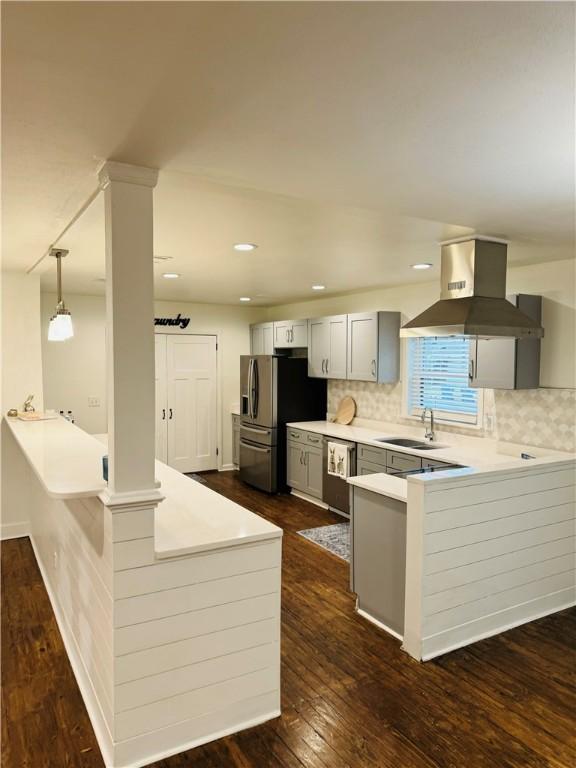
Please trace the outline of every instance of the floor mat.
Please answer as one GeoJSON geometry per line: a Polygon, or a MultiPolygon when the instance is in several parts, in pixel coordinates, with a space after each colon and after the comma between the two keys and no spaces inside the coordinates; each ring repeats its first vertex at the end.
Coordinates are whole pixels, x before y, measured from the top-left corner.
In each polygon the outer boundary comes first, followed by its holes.
{"type": "Polygon", "coordinates": [[[315,543],[348,562],[350,561],[350,525],[347,521],[341,523],[309,529],[297,532],[303,537],[315,543]]]}

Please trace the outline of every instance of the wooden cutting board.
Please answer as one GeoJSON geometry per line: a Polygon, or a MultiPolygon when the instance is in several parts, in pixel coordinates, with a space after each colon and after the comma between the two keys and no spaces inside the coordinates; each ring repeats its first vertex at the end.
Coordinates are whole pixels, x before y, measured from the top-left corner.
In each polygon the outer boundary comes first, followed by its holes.
{"type": "Polygon", "coordinates": [[[356,402],[352,397],[346,396],[340,401],[334,421],[337,423],[345,425],[350,424],[354,418],[356,413],[356,402]]]}

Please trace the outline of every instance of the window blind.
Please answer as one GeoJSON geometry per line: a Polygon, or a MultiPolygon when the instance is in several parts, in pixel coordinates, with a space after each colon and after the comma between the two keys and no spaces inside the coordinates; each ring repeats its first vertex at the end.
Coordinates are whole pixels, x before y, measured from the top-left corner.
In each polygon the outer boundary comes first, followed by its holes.
{"type": "Polygon", "coordinates": [[[469,340],[464,337],[423,337],[410,339],[408,349],[408,414],[415,415],[421,413],[423,408],[430,407],[444,420],[471,424],[477,424],[478,404],[478,392],[468,386],[469,355],[469,340]]]}

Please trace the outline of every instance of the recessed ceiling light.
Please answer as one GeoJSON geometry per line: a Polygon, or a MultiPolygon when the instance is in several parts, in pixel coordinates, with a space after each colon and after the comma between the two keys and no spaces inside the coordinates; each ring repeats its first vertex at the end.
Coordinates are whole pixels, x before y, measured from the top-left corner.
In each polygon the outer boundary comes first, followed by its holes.
{"type": "Polygon", "coordinates": [[[168,279],[176,279],[182,276],[178,273],[166,272],[168,273],[163,273],[163,278],[168,279]]]}
{"type": "Polygon", "coordinates": [[[412,264],[411,267],[412,269],[421,270],[426,270],[430,268],[432,268],[433,264],[431,263],[415,263],[417,264],[412,264]]]}
{"type": "Polygon", "coordinates": [[[325,290],[325,287],[327,286],[320,284],[315,284],[313,285],[312,286],[312,290],[316,291],[320,291],[325,290]]]}
{"type": "Polygon", "coordinates": [[[240,251],[250,251],[254,250],[258,247],[256,244],[250,243],[237,243],[233,246],[235,250],[240,251]]]}
{"type": "Polygon", "coordinates": [[[249,297],[240,297],[239,301],[240,300],[242,302],[250,302],[251,300],[251,298],[249,297]]]}

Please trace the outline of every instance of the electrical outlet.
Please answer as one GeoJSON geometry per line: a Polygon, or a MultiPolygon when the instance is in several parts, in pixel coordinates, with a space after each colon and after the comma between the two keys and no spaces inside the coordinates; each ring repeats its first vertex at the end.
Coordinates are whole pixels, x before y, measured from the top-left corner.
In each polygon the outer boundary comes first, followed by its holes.
{"type": "Polygon", "coordinates": [[[493,431],[494,424],[493,415],[491,414],[485,414],[484,420],[485,430],[489,432],[493,431]]]}
{"type": "Polygon", "coordinates": [[[97,397],[88,397],[88,406],[91,407],[100,407],[100,399],[97,397]]]}

